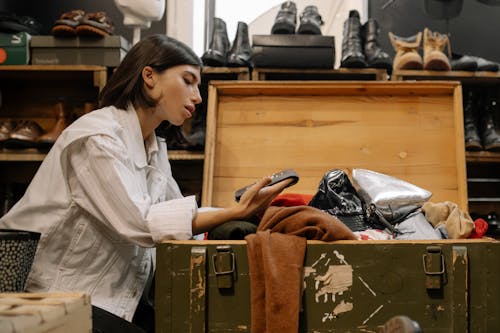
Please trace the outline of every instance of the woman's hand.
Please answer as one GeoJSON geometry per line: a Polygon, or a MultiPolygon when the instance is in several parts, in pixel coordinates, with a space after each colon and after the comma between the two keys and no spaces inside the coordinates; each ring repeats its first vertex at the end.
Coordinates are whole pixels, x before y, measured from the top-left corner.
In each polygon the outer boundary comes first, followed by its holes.
{"type": "Polygon", "coordinates": [[[234,220],[245,220],[260,214],[269,206],[273,199],[287,187],[294,179],[289,179],[282,181],[270,186],[265,186],[271,183],[271,177],[265,177],[253,185],[242,195],[238,204],[229,208],[215,210],[213,211],[200,212],[193,218],[193,234],[197,234],[208,231],[222,223],[234,220]]]}
{"type": "Polygon", "coordinates": [[[239,203],[235,208],[242,219],[247,219],[259,214],[267,208],[275,197],[283,191],[293,180],[289,179],[282,181],[270,186],[266,186],[271,183],[271,177],[264,177],[245,191],[241,197],[239,203]]]}

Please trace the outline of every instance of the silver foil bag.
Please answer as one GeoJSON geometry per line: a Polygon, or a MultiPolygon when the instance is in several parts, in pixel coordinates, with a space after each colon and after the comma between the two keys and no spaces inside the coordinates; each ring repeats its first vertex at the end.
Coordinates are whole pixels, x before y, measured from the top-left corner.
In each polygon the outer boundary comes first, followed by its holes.
{"type": "Polygon", "coordinates": [[[359,195],[367,205],[374,206],[379,213],[381,213],[386,220],[391,223],[398,223],[408,215],[421,207],[432,195],[432,193],[415,185],[394,177],[366,169],[353,169],[352,175],[353,181],[358,191],[359,195]]]}

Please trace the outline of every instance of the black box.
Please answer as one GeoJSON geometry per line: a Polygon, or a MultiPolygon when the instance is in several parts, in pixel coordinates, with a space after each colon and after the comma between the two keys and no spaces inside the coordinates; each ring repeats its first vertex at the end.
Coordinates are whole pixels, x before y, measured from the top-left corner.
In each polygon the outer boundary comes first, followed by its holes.
{"type": "Polygon", "coordinates": [[[252,35],[253,61],[255,67],[280,68],[312,68],[333,69],[335,61],[335,51],[334,36],[310,35],[294,35],[277,34],[273,35],[252,35]]]}

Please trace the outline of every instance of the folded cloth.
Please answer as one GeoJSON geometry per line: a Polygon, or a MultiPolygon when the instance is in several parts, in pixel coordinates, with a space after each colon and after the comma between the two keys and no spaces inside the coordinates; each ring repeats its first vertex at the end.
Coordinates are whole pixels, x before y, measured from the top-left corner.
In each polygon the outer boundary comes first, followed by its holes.
{"type": "Polygon", "coordinates": [[[251,306],[251,333],[290,332],[299,332],[299,314],[303,264],[306,247],[306,239],[302,237],[273,233],[269,229],[246,236],[249,267],[251,306]]]}
{"type": "Polygon", "coordinates": [[[427,202],[423,205],[422,210],[424,213],[427,220],[435,227],[439,226],[440,224],[444,224],[448,233],[449,239],[461,239],[468,238],[471,233],[474,229],[474,223],[468,213],[461,211],[456,203],[447,201],[438,203],[427,202]]]}
{"type": "Polygon", "coordinates": [[[432,225],[428,221],[422,212],[417,213],[413,214],[400,223],[396,228],[399,234],[394,238],[400,240],[433,240],[442,239],[443,237],[441,233],[438,228],[434,229],[432,225]]]}
{"type": "Polygon", "coordinates": [[[265,211],[257,230],[261,231],[269,229],[273,232],[276,232],[304,237],[310,240],[319,240],[328,242],[338,240],[356,240],[357,238],[349,228],[337,218],[317,208],[309,206],[279,207],[275,206],[271,206],[265,211]]]}
{"type": "Polygon", "coordinates": [[[253,223],[246,221],[235,221],[226,222],[214,228],[208,232],[208,240],[243,240],[245,236],[257,232],[257,226],[253,223]]]}

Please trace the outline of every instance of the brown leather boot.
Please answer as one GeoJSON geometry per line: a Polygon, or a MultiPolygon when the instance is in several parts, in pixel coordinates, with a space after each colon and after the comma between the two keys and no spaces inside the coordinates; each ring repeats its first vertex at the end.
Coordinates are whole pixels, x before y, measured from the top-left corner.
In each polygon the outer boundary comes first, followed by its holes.
{"type": "Polygon", "coordinates": [[[449,58],[451,58],[451,51],[450,44],[448,36],[435,32],[430,31],[427,27],[424,30],[424,41],[423,45],[424,49],[424,58],[423,56],[424,64],[424,70],[450,71],[451,69],[449,58]],[[447,46],[449,57],[445,55],[444,50],[447,46]]]}
{"type": "Polygon", "coordinates": [[[42,135],[37,139],[38,147],[42,149],[49,149],[55,142],[64,129],[70,124],[71,113],[63,102],[58,102],[55,106],[56,119],[56,123],[52,129],[48,132],[46,134],[42,135]]]}
{"type": "Polygon", "coordinates": [[[418,52],[422,38],[422,33],[420,32],[413,36],[407,37],[401,37],[389,32],[389,38],[393,47],[396,52],[393,62],[393,70],[418,70],[423,68],[423,63],[422,58],[418,52]]]}

